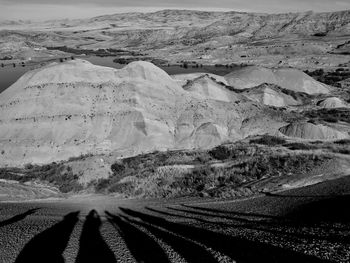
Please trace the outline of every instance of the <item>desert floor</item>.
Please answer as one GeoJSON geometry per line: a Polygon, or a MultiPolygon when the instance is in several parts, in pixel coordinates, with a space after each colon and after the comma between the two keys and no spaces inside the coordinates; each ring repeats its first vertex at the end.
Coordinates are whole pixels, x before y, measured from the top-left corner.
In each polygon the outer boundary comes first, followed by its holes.
{"type": "Polygon", "coordinates": [[[274,194],[270,194],[252,199],[208,202],[201,200],[122,200],[111,197],[99,196],[86,198],[78,197],[68,200],[22,203],[0,203],[0,262],[223,262],[350,262],[350,216],[348,212],[350,197],[350,176],[343,178],[324,183],[274,194]]]}

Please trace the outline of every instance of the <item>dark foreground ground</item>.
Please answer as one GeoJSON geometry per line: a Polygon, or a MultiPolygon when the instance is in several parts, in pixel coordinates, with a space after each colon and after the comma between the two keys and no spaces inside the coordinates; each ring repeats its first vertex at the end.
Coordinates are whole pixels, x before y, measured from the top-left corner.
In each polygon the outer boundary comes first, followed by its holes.
{"type": "Polygon", "coordinates": [[[350,262],[350,176],[344,178],[312,186],[248,200],[203,203],[186,201],[122,201],[108,197],[96,197],[86,201],[79,200],[38,203],[0,203],[0,262],[221,262],[350,262]]]}

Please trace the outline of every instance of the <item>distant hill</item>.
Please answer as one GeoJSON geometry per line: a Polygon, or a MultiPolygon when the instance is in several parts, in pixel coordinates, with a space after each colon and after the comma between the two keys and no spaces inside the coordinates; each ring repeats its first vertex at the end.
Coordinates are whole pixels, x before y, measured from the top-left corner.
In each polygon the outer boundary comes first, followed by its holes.
{"type": "Polygon", "coordinates": [[[268,64],[275,64],[287,62],[292,66],[299,63],[293,59],[299,56],[303,63],[329,63],[314,56],[328,55],[332,53],[346,55],[348,37],[350,33],[350,10],[344,11],[324,13],[306,12],[302,13],[270,14],[231,12],[212,12],[181,10],[164,10],[152,13],[130,13],[101,16],[88,19],[46,21],[41,23],[17,22],[6,22],[0,23],[0,29],[12,31],[1,32],[3,42],[11,40],[14,35],[24,41],[29,41],[42,46],[65,46],[94,49],[101,48],[122,48],[138,50],[153,56],[166,58],[172,61],[179,61],[185,59],[192,59],[207,62],[256,62],[268,64]]]}

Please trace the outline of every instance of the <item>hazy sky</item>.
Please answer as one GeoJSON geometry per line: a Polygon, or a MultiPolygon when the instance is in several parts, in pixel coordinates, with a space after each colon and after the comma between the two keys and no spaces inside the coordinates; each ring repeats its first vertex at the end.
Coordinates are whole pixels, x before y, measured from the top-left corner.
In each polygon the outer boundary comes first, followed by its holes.
{"type": "Polygon", "coordinates": [[[322,11],[332,11],[350,9],[350,0],[0,0],[0,20],[14,20],[23,19],[42,20],[68,18],[80,18],[91,17],[99,15],[126,12],[142,11],[146,12],[164,9],[188,9],[209,10],[228,11],[232,10],[239,11],[264,12],[273,13],[303,11],[313,10],[317,12],[322,11]]]}

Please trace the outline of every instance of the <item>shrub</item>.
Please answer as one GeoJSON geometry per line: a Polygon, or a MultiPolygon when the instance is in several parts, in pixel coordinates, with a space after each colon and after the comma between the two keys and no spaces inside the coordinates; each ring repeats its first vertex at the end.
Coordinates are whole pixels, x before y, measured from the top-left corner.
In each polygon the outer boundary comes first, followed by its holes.
{"type": "Polygon", "coordinates": [[[111,165],[111,169],[115,175],[116,174],[123,172],[125,169],[125,167],[122,162],[117,162],[111,165]]]}
{"type": "Polygon", "coordinates": [[[345,154],[349,155],[350,153],[350,149],[340,149],[339,148],[338,153],[345,154]]]}
{"type": "Polygon", "coordinates": [[[110,178],[105,179],[103,178],[100,179],[96,181],[91,182],[90,185],[90,186],[93,185],[95,189],[96,192],[102,192],[106,189],[107,189],[110,184],[111,180],[110,178]]]}
{"type": "Polygon", "coordinates": [[[337,123],[338,121],[336,117],[326,116],[328,117],[324,117],[323,120],[326,122],[333,123],[337,123]]]}
{"type": "Polygon", "coordinates": [[[312,150],[317,149],[317,146],[301,143],[296,142],[294,143],[285,144],[284,146],[290,149],[291,150],[312,150]]]}
{"type": "Polygon", "coordinates": [[[129,195],[134,191],[134,187],[131,182],[127,182],[125,183],[118,183],[111,185],[108,189],[109,192],[112,193],[119,193],[129,195]]]}
{"type": "Polygon", "coordinates": [[[260,144],[263,145],[272,146],[281,145],[286,143],[286,140],[282,138],[268,135],[263,135],[261,138],[255,139],[250,140],[250,143],[260,144]]]}
{"type": "Polygon", "coordinates": [[[28,182],[32,180],[37,180],[49,183],[55,186],[63,193],[82,190],[83,188],[79,183],[79,175],[74,175],[71,168],[62,164],[52,163],[51,164],[43,165],[42,166],[29,164],[22,169],[18,168],[0,169],[0,178],[10,180],[14,180],[18,181],[22,183],[28,182]]]}
{"type": "Polygon", "coordinates": [[[81,154],[80,156],[75,156],[74,158],[74,156],[69,158],[68,161],[69,162],[77,161],[82,160],[89,157],[93,156],[93,154],[89,153],[85,154],[81,154]]]}
{"type": "Polygon", "coordinates": [[[349,145],[350,143],[350,139],[341,139],[343,140],[338,140],[333,143],[337,144],[344,145],[349,145]]]}
{"type": "Polygon", "coordinates": [[[24,168],[27,170],[31,170],[34,166],[30,163],[26,164],[25,163],[24,168]]]}
{"type": "Polygon", "coordinates": [[[227,147],[223,146],[219,146],[213,149],[214,150],[209,151],[209,154],[213,157],[218,160],[225,160],[230,158],[231,156],[231,152],[227,147]]]}

